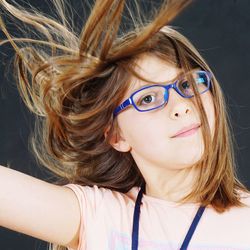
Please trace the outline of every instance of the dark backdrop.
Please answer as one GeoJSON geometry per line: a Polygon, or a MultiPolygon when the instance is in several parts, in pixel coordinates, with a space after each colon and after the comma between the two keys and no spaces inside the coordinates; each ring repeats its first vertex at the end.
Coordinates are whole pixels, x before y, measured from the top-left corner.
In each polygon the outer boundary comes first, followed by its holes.
{"type": "MultiPolygon", "coordinates": [[[[250,85],[250,55],[249,51],[250,43],[250,0],[200,0],[193,3],[177,18],[171,23],[183,34],[196,46],[213,70],[220,83],[225,93],[227,103],[232,122],[234,134],[236,138],[236,153],[238,165],[237,170],[241,181],[250,187],[250,170],[249,166],[250,150],[250,102],[249,97],[250,85]]],[[[9,163],[12,168],[49,182],[53,180],[53,176],[42,168],[38,166],[28,148],[28,137],[33,128],[33,116],[27,110],[21,100],[13,83],[11,75],[6,74],[8,67],[8,58],[13,54],[7,45],[1,48],[0,81],[0,164],[5,166],[9,163]]],[[[0,250],[18,250],[22,249],[29,250],[43,250],[47,247],[46,243],[37,239],[0,227],[0,250]]],[[[46,1],[30,0],[34,6],[42,9],[48,13],[49,6],[46,1]]],[[[81,1],[75,0],[70,1],[78,11],[81,1]]],[[[140,0],[146,5],[149,3],[156,5],[161,1],[150,1],[140,0]]]]}

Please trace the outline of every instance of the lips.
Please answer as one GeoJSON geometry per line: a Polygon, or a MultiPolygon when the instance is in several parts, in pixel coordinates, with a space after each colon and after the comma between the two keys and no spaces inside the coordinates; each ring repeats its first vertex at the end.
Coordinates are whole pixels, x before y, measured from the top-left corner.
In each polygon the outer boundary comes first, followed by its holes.
{"type": "Polygon", "coordinates": [[[197,123],[196,124],[192,124],[188,126],[183,127],[183,128],[176,133],[176,134],[171,137],[172,138],[173,138],[186,132],[191,130],[195,128],[197,128],[201,125],[197,123]]]}

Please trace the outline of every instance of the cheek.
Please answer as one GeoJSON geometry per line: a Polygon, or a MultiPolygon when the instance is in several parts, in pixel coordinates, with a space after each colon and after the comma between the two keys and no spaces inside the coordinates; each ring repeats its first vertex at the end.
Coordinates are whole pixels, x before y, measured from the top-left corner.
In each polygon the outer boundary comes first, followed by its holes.
{"type": "Polygon", "coordinates": [[[122,134],[121,135],[132,147],[137,140],[141,139],[142,134],[143,132],[144,124],[146,124],[147,123],[143,123],[140,118],[139,118],[131,112],[122,112],[118,117],[118,124],[120,128],[122,134]]]}
{"type": "MultiPolygon", "coordinates": [[[[150,116],[146,116],[141,115],[137,116],[134,114],[126,113],[126,115],[125,112],[119,117],[118,123],[120,127],[124,137],[128,142],[132,148],[140,150],[140,149],[145,150],[149,149],[152,150],[152,145],[156,145],[159,144],[160,140],[164,135],[163,136],[163,131],[161,129],[161,123],[156,119],[150,116]]],[[[167,130],[166,129],[165,125],[163,129],[167,130]]]]}

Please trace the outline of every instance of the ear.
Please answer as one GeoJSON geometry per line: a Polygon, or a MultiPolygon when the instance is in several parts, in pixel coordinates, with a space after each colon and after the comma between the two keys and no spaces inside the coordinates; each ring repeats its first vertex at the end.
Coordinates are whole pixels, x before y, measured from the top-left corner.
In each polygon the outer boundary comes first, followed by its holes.
{"type": "MultiPolygon", "coordinates": [[[[109,143],[112,147],[118,151],[123,152],[127,152],[131,150],[131,146],[129,144],[118,131],[115,131],[111,137],[109,141],[109,143]]],[[[110,124],[106,130],[105,129],[104,135],[106,139],[110,130],[110,124]]]]}

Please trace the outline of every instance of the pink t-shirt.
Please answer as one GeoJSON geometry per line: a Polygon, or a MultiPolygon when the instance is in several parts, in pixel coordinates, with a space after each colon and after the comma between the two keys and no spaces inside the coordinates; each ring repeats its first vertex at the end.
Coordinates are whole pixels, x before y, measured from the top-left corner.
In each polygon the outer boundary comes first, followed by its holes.
{"type": "MultiPolygon", "coordinates": [[[[73,184],[69,184],[64,186],[70,188],[76,193],[81,209],[81,217],[80,240],[77,250],[130,250],[134,207],[139,188],[135,187],[125,194],[105,188],[92,187],[73,184]]],[[[179,250],[182,243],[197,211],[200,205],[196,203],[187,203],[178,207],[176,203],[156,198],[143,194],[139,224],[139,239],[138,250],[179,250]]],[[[233,208],[221,214],[217,213],[211,206],[206,207],[189,244],[188,250],[250,250],[250,196],[242,192],[242,201],[249,207],[239,208],[233,208]]]]}

